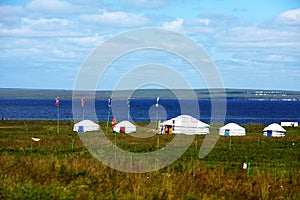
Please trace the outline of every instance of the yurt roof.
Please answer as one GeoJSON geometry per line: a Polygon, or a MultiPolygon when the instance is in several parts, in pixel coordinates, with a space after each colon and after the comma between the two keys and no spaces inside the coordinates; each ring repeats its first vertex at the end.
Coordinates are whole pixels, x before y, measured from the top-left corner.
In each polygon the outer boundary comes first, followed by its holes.
{"type": "Polygon", "coordinates": [[[236,129],[234,130],[239,129],[244,129],[242,130],[246,129],[244,128],[239,125],[235,123],[229,123],[224,126],[219,129],[229,129],[233,130],[236,129]]]}
{"type": "Polygon", "coordinates": [[[274,131],[285,132],[287,131],[278,124],[276,123],[272,123],[274,124],[271,124],[263,129],[263,131],[274,131]]]}
{"type": "Polygon", "coordinates": [[[118,126],[122,126],[133,127],[137,127],[135,125],[128,121],[126,120],[124,120],[120,122],[116,125],[118,126]]]}
{"type": "Polygon", "coordinates": [[[74,125],[83,126],[100,126],[98,124],[90,120],[83,120],[79,122],[74,125]]]}
{"type": "Polygon", "coordinates": [[[199,120],[189,115],[180,115],[176,117],[175,118],[175,119],[179,119],[183,121],[199,121],[199,120]]]}
{"type": "Polygon", "coordinates": [[[189,115],[180,115],[174,118],[172,118],[163,122],[162,124],[167,125],[171,125],[173,124],[173,120],[177,121],[186,122],[198,122],[196,123],[202,127],[209,127],[209,125],[189,115]]]}

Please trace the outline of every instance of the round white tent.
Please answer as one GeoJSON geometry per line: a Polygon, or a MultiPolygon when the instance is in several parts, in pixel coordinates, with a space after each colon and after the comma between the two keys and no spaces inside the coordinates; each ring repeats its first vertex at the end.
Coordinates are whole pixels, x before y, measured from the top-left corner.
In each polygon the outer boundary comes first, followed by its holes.
{"type": "Polygon", "coordinates": [[[75,124],[74,123],[73,131],[80,132],[96,131],[98,131],[100,126],[94,122],[90,120],[84,120],[79,122],[75,124]]]}
{"type": "Polygon", "coordinates": [[[286,133],[286,130],[279,125],[280,124],[274,123],[272,124],[271,124],[263,129],[263,135],[265,136],[272,137],[270,136],[275,137],[284,137],[286,133]]]}
{"type": "Polygon", "coordinates": [[[130,122],[126,120],[122,121],[117,124],[116,125],[113,129],[115,132],[120,133],[132,133],[136,132],[136,126],[130,122]]]}
{"type": "Polygon", "coordinates": [[[244,136],[246,135],[246,131],[245,128],[244,128],[239,125],[235,123],[229,123],[219,129],[219,135],[226,136],[244,136]]]}
{"type": "Polygon", "coordinates": [[[160,132],[166,134],[173,134],[171,133],[178,134],[185,134],[189,135],[200,134],[208,134],[209,132],[209,125],[191,116],[187,115],[181,115],[179,116],[166,121],[162,122],[160,126],[160,132]]]}

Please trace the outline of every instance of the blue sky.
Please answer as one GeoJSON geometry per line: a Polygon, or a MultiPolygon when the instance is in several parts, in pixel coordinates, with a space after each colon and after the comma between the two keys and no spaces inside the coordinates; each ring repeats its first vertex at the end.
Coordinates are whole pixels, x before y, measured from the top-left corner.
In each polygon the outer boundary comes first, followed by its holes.
{"type": "MultiPolygon", "coordinates": [[[[133,29],[147,27],[157,27],[177,31],[191,38],[201,45],[214,62],[221,75],[226,88],[276,89],[291,90],[300,90],[300,2],[295,0],[267,0],[263,1],[210,0],[187,1],[179,0],[170,1],[166,0],[127,0],[113,1],[79,0],[70,1],[56,0],[6,1],[1,0],[0,8],[0,88],[35,88],[72,89],[79,69],[91,51],[108,39],[120,33],[133,29]]],[[[115,62],[107,72],[99,84],[99,89],[113,89],[114,82],[128,70],[119,66],[134,66],[136,58],[142,58],[146,62],[154,62],[172,66],[181,72],[190,82],[192,88],[205,88],[205,83],[197,77],[193,77],[193,73],[182,66],[186,64],[180,61],[172,55],[167,58],[152,52],[144,52],[133,56],[129,55],[115,62]]],[[[140,60],[135,64],[141,64],[140,60]]]]}

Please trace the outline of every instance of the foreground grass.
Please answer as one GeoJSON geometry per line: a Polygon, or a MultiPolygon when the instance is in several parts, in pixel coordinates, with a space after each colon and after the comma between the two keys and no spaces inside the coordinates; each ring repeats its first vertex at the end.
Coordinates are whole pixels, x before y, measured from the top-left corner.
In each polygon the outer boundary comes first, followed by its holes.
{"type": "MultiPolygon", "coordinates": [[[[287,136],[283,138],[268,138],[262,136],[263,125],[253,124],[244,125],[247,130],[247,137],[220,137],[212,151],[203,159],[199,160],[198,155],[204,136],[197,136],[187,152],[172,164],[160,170],[143,174],[125,173],[111,169],[98,161],[86,150],[77,134],[72,131],[73,122],[66,121],[60,122],[60,129],[58,134],[56,121],[0,121],[0,199],[300,199],[300,181],[300,128],[288,128],[287,136]],[[251,162],[251,167],[249,173],[241,167],[244,162],[251,162]],[[31,142],[31,137],[38,137],[42,140],[37,143],[31,142]],[[76,143],[72,150],[72,138],[76,143]]],[[[162,148],[172,140],[174,136],[170,135],[157,135],[146,139],[136,138],[126,135],[116,135],[108,132],[107,136],[121,148],[135,152],[143,152],[154,151],[158,148],[162,148]]],[[[100,125],[105,129],[106,123],[100,125]]]]}

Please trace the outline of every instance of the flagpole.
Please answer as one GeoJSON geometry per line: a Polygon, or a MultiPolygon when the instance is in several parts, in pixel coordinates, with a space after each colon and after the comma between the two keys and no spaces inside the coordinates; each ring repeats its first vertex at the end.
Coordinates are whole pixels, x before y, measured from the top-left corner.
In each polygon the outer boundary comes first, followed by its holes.
{"type": "Polygon", "coordinates": [[[82,117],[84,121],[84,106],[83,108],[83,117],[82,117]]]}
{"type": "Polygon", "coordinates": [[[159,97],[157,97],[156,102],[156,109],[157,107],[156,112],[156,120],[157,118],[156,123],[156,129],[159,130],[158,125],[158,111],[159,103],[158,105],[159,101],[159,97]]]}
{"type": "Polygon", "coordinates": [[[56,97],[55,100],[55,104],[57,108],[57,133],[59,133],[59,97],[56,97]]]}
{"type": "Polygon", "coordinates": [[[128,120],[129,122],[130,109],[130,98],[127,99],[128,109],[128,114],[127,112],[128,116],[128,120]]]}
{"type": "Polygon", "coordinates": [[[130,107],[128,107],[128,122],[129,120],[130,107]]]}
{"type": "Polygon", "coordinates": [[[109,107],[108,112],[107,124],[106,129],[106,133],[107,135],[108,125],[110,116],[111,108],[111,98],[109,98],[108,101],[108,109],[109,107]]]}
{"type": "Polygon", "coordinates": [[[82,109],[82,120],[84,120],[84,113],[85,115],[84,111],[85,101],[85,97],[82,97],[81,101],[82,109]]]}
{"type": "Polygon", "coordinates": [[[110,115],[110,108],[109,106],[109,110],[108,113],[109,111],[107,121],[106,131],[106,135],[107,134],[108,126],[110,115]]]}
{"type": "Polygon", "coordinates": [[[59,106],[57,106],[57,133],[59,133],[59,106]]]}

